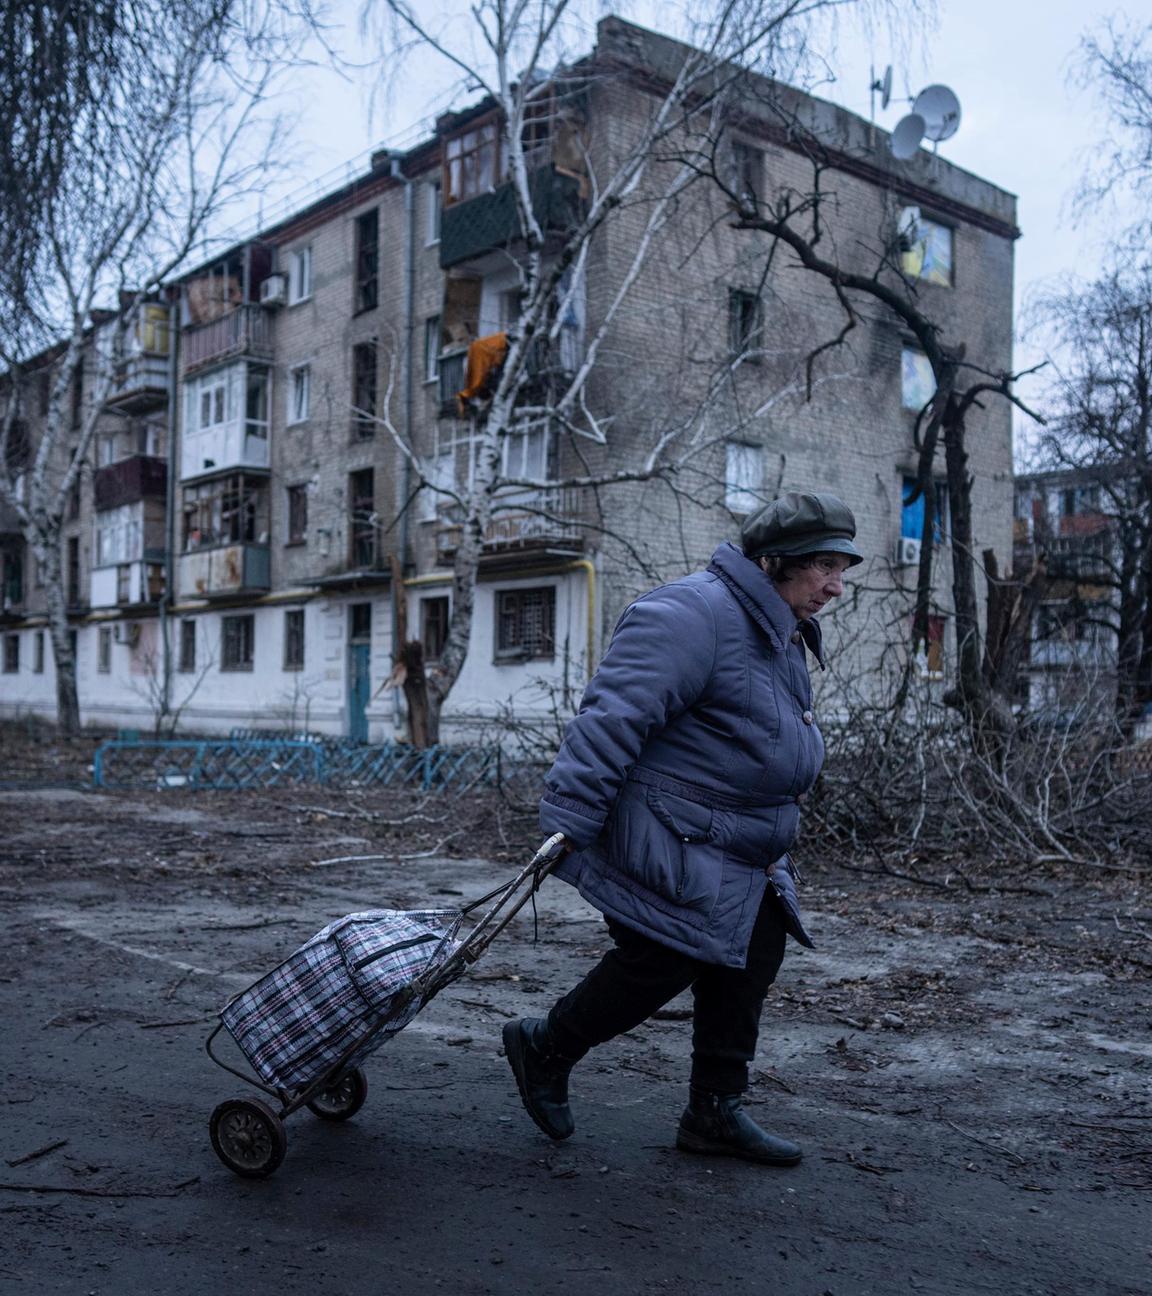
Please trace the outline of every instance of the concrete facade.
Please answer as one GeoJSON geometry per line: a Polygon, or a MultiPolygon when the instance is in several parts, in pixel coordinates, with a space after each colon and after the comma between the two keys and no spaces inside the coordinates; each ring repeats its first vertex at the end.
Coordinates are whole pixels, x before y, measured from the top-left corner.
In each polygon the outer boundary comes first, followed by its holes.
{"type": "MultiPolygon", "coordinates": [[[[367,174],[172,285],[170,330],[140,362],[130,439],[119,415],[83,484],[79,510],[65,537],[77,550],[83,599],[75,608],[84,722],[149,730],[168,661],[169,713],[186,732],[221,732],[237,726],[314,731],[383,740],[405,732],[398,693],[380,690],[391,670],[400,600],[411,636],[434,635],[450,593],[454,514],[444,495],[417,493],[396,437],[414,446],[432,480],[466,482],[471,460],[469,427],[451,401],[467,342],[504,327],[517,284],[514,246],[483,243],[448,266],[439,237],[446,142],[480,118],[473,109],[443,118],[436,136],[404,156],[379,154],[367,174]]],[[[733,228],[717,192],[701,182],[685,192],[604,340],[587,403],[613,426],[608,445],[580,444],[551,430],[508,440],[521,475],[554,479],[630,466],[673,426],[690,449],[674,487],[652,480],[592,491],[507,492],[487,538],[468,659],[445,712],[446,733],[477,733],[511,708],[534,715],[578,691],[624,605],[645,587],[700,566],[758,502],[795,487],[838,491],[855,509],[865,564],[828,628],[844,659],[869,668],[891,649],[892,604],[913,588],[902,480],[916,470],[909,391],[918,375],[910,337],[878,303],[866,304],[847,344],[820,360],[810,398],[801,379],[804,357],[844,322],[828,284],[770,251],[762,235],[733,228]],[[730,364],[733,293],[758,301],[761,345],[746,363],[730,364]],[[508,651],[508,618],[552,617],[549,653],[508,651]]],[[[785,89],[784,96],[826,147],[824,240],[852,268],[870,271],[908,207],[951,242],[949,283],[917,282],[923,303],[974,363],[995,372],[1011,369],[1014,198],[928,153],[895,163],[882,132],[843,110],[785,89]]],[[[618,74],[591,80],[585,104],[590,166],[596,171],[629,147],[654,101],[640,70],[674,58],[675,45],[610,18],[601,23],[598,53],[618,74]]],[[[991,402],[969,422],[975,542],[1008,558],[1012,540],[1011,428],[1008,404],[991,402]]],[[[607,222],[592,245],[566,345],[569,369],[597,329],[632,263],[645,218],[644,192],[607,222]]],[[[54,711],[51,651],[35,671],[43,607],[27,573],[19,601],[6,604],[0,635],[19,638],[17,669],[0,672],[0,715],[54,711]]],[[[811,189],[811,164],[752,97],[733,132],[760,160],[765,196],[811,189]]],[[[938,560],[940,623],[947,634],[947,529],[938,560]]],[[[456,204],[456,230],[469,211],[495,199],[489,194],[456,204]]]]}

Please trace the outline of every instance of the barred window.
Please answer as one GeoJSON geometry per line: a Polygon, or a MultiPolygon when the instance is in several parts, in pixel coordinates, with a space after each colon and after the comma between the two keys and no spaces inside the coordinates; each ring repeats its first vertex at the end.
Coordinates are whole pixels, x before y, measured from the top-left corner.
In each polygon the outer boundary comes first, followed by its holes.
{"type": "Polygon", "coordinates": [[[554,657],[555,588],[550,586],[541,588],[506,590],[497,591],[496,646],[496,661],[554,657]]]}
{"type": "Polygon", "coordinates": [[[254,662],[254,615],[243,615],[227,616],[222,619],[222,652],[221,669],[226,671],[231,670],[252,670],[254,662]]]}

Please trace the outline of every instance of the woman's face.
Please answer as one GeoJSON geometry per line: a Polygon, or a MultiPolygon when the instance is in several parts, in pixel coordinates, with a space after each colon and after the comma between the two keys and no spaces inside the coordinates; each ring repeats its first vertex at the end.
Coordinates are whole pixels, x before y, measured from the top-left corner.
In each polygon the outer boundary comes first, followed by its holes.
{"type": "Polygon", "coordinates": [[[792,568],[786,578],[777,580],[776,589],[799,620],[805,620],[816,614],[834,598],[843,593],[843,573],[850,565],[850,559],[842,554],[816,554],[809,566],[792,568]]]}

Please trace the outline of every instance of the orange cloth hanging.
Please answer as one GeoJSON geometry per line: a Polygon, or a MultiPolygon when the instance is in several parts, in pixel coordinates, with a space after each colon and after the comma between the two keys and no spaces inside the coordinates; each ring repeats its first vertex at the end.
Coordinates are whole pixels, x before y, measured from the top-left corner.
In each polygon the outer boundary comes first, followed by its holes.
{"type": "Polygon", "coordinates": [[[466,402],[482,395],[490,378],[503,362],[508,348],[507,333],[501,332],[472,341],[468,348],[465,366],[465,386],[456,396],[462,414],[466,412],[466,402]]]}

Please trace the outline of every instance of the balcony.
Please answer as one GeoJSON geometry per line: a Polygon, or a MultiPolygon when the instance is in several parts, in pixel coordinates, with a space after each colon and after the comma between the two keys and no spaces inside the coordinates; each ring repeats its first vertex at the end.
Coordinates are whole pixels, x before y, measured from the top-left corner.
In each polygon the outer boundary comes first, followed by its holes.
{"type": "MultiPolygon", "coordinates": [[[[521,238],[519,217],[511,183],[505,183],[490,192],[444,207],[441,221],[440,266],[445,269],[517,242],[521,238]]],[[[550,164],[535,170],[530,179],[533,209],[544,233],[567,231],[581,219],[580,179],[559,172],[550,164]]]]}
{"type": "Polygon", "coordinates": [[[180,597],[225,598],[268,591],[270,587],[270,551],[267,545],[240,543],[184,553],[179,559],[177,583],[180,597]]]}
{"type": "Polygon", "coordinates": [[[163,458],[145,455],[134,455],[121,461],[98,468],[93,476],[94,508],[99,512],[138,502],[147,498],[164,499],[166,494],[167,464],[163,458]]]}
{"type": "MultiPolygon", "coordinates": [[[[534,551],[557,549],[572,553],[581,553],[584,546],[584,530],[578,523],[580,512],[580,492],[572,488],[553,487],[534,491],[516,491],[497,497],[496,506],[499,510],[491,518],[484,534],[482,558],[491,560],[501,555],[525,554],[534,551]]],[[[438,510],[437,532],[437,561],[443,565],[451,562],[459,545],[462,529],[458,505],[448,504],[438,510]]]]}
{"type": "Polygon", "coordinates": [[[123,361],[116,367],[112,388],[106,403],[109,407],[125,413],[135,413],[166,404],[169,392],[169,359],[163,355],[140,353],[123,361]]]}
{"type": "Polygon", "coordinates": [[[259,307],[243,304],[227,314],[205,323],[185,328],[182,338],[182,352],[185,372],[230,358],[250,357],[270,360],[273,354],[272,335],[269,315],[259,307]]]}

